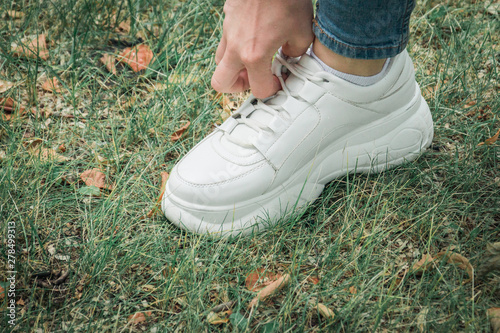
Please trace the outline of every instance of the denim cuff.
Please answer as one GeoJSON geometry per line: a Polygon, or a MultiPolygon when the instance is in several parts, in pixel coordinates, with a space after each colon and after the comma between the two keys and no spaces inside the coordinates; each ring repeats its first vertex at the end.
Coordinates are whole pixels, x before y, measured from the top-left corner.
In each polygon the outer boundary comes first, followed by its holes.
{"type": "Polygon", "coordinates": [[[315,35],[321,43],[336,53],[349,58],[364,59],[380,59],[393,57],[400,53],[406,48],[409,37],[409,20],[415,4],[413,0],[372,0],[368,1],[362,0],[319,0],[317,4],[316,17],[313,22],[313,30],[315,35]]]}

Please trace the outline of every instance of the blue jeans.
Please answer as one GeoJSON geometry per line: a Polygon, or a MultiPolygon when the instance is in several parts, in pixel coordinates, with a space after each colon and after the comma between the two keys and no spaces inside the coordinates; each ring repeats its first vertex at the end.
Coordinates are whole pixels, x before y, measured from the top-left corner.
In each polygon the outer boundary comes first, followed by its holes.
{"type": "Polygon", "coordinates": [[[313,22],[313,30],[320,42],[336,53],[350,58],[363,59],[379,59],[392,57],[403,51],[408,43],[409,33],[409,21],[411,13],[415,6],[415,0],[318,0],[316,6],[316,17],[313,22]]]}

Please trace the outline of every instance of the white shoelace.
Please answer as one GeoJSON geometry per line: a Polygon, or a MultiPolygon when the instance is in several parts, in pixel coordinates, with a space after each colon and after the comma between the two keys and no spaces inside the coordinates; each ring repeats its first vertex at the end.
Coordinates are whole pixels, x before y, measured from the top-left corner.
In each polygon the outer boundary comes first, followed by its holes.
{"type": "MultiPolygon", "coordinates": [[[[292,97],[304,101],[299,95],[294,93],[287,87],[286,83],[281,74],[282,67],[285,66],[290,73],[304,81],[308,80],[318,82],[323,81],[323,78],[315,77],[313,72],[302,66],[297,66],[293,63],[289,62],[282,56],[280,51],[275,57],[275,61],[278,61],[282,65],[274,67],[278,73],[274,73],[278,78],[281,84],[282,89],[275,94],[264,101],[260,99],[255,99],[253,103],[255,110],[247,117],[238,113],[234,113],[233,117],[237,122],[237,126],[242,124],[249,127],[258,133],[265,131],[269,133],[273,133],[273,130],[266,125],[259,121],[251,118],[252,113],[258,110],[264,111],[274,117],[274,116],[278,115],[286,121],[290,121],[292,117],[288,113],[286,110],[279,105],[268,105],[266,102],[279,96],[292,97]]],[[[245,148],[255,148],[253,144],[248,140],[246,141],[234,136],[227,132],[224,133],[226,139],[232,143],[245,148]]]]}

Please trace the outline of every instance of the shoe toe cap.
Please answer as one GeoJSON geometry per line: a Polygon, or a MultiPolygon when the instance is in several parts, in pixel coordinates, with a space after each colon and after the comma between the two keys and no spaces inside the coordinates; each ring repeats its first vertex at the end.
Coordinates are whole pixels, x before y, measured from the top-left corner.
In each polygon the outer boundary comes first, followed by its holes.
{"type": "Polygon", "coordinates": [[[190,205],[214,207],[218,206],[233,205],[260,196],[269,186],[274,176],[274,171],[264,160],[246,165],[233,162],[219,155],[213,147],[210,140],[206,140],[189,152],[173,169],[167,183],[167,187],[173,201],[178,201],[190,205]]]}

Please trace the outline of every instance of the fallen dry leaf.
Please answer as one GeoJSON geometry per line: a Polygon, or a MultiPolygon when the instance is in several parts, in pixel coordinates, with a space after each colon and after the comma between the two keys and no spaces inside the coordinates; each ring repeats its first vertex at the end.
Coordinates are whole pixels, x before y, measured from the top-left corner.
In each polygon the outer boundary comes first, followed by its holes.
{"type": "Polygon", "coordinates": [[[21,106],[17,106],[19,105],[11,98],[9,97],[7,98],[0,98],[0,108],[4,111],[2,114],[2,119],[6,121],[10,120],[16,115],[15,111],[17,110],[17,116],[21,116],[25,114],[25,108],[21,106]]]}
{"type": "Polygon", "coordinates": [[[4,93],[6,91],[10,89],[15,85],[11,82],[3,80],[0,80],[0,93],[4,93]]]}
{"type": "Polygon", "coordinates": [[[307,280],[315,285],[319,283],[320,279],[316,276],[309,276],[307,279],[307,280]]]}
{"type": "Polygon", "coordinates": [[[13,10],[8,10],[7,13],[8,16],[14,19],[19,19],[23,18],[25,14],[22,12],[17,11],[13,10]]]}
{"type": "Polygon", "coordinates": [[[59,154],[54,150],[55,149],[42,147],[41,146],[34,149],[29,150],[29,151],[31,155],[39,157],[41,161],[48,161],[65,162],[69,160],[69,158],[65,156],[59,154]]]}
{"type": "Polygon", "coordinates": [[[115,32],[122,33],[129,33],[131,29],[131,23],[130,19],[128,19],[126,20],[121,22],[115,30],[115,32]]]}
{"type": "Polygon", "coordinates": [[[187,122],[187,123],[177,130],[171,135],[171,141],[174,142],[178,140],[182,137],[183,134],[187,129],[190,125],[190,121],[187,122]]]}
{"type": "Polygon", "coordinates": [[[485,141],[478,144],[478,146],[487,145],[491,145],[495,144],[499,137],[500,133],[500,128],[496,133],[495,135],[490,138],[486,139],[485,141]]]}
{"type": "Polygon", "coordinates": [[[487,244],[486,251],[481,257],[481,262],[480,266],[478,270],[478,274],[480,277],[484,277],[491,272],[497,271],[500,272],[500,242],[494,242],[496,243],[487,244]]]}
{"type": "Polygon", "coordinates": [[[28,140],[24,142],[23,141],[23,146],[28,150],[37,148],[38,146],[42,144],[43,140],[44,139],[38,138],[33,138],[35,139],[28,140]]]}
{"type": "Polygon", "coordinates": [[[193,69],[189,74],[181,74],[173,73],[169,75],[168,80],[169,84],[172,85],[189,85],[197,82],[198,80],[198,76],[193,73],[196,73],[197,71],[193,69]]]}
{"type": "Polygon", "coordinates": [[[262,268],[258,268],[257,270],[253,271],[249,274],[247,276],[245,280],[245,285],[248,290],[256,292],[271,284],[276,280],[282,276],[279,274],[274,274],[273,272],[266,270],[262,268]]]}
{"type": "Polygon", "coordinates": [[[5,296],[5,290],[1,285],[0,287],[0,300],[2,300],[5,296]]]}
{"type": "Polygon", "coordinates": [[[80,178],[84,181],[87,186],[95,186],[101,189],[106,189],[111,190],[114,188],[110,185],[107,185],[105,180],[106,176],[102,172],[101,170],[97,168],[92,168],[94,169],[87,170],[83,172],[80,176],[80,178]]]}
{"type": "Polygon", "coordinates": [[[232,313],[232,310],[229,309],[229,310],[216,313],[214,312],[210,312],[207,316],[207,321],[211,324],[215,325],[217,324],[221,324],[229,322],[229,317],[232,313]]]}
{"type": "Polygon", "coordinates": [[[461,255],[453,252],[447,251],[440,251],[434,258],[428,254],[425,254],[421,260],[416,263],[412,266],[412,271],[415,273],[421,273],[432,267],[436,260],[440,260],[443,256],[447,263],[454,264],[458,264],[459,268],[466,270],[469,277],[464,283],[468,282],[472,280],[474,275],[474,268],[470,263],[468,259],[461,255]]]}
{"type": "Polygon", "coordinates": [[[463,282],[468,282],[472,280],[474,275],[474,269],[472,265],[470,263],[468,259],[461,255],[453,252],[445,251],[441,251],[443,252],[439,252],[436,256],[436,259],[439,259],[443,257],[447,260],[447,263],[454,264],[458,264],[458,267],[462,269],[466,270],[467,273],[469,277],[469,280],[463,282]]]}
{"type": "Polygon", "coordinates": [[[289,274],[285,274],[269,285],[264,288],[258,292],[257,296],[249,303],[248,308],[251,308],[258,304],[258,302],[264,300],[268,298],[278,291],[287,286],[290,281],[291,278],[289,274]]]}
{"type": "Polygon", "coordinates": [[[423,89],[422,93],[424,98],[427,100],[433,99],[435,97],[436,93],[439,89],[439,84],[432,86],[428,86],[423,89]]]}
{"type": "Polygon", "coordinates": [[[20,57],[22,56],[35,59],[40,58],[44,60],[47,60],[49,56],[49,53],[47,48],[45,35],[41,34],[36,38],[28,42],[24,41],[23,40],[23,44],[16,46],[12,51],[14,55],[20,57]]]}
{"type": "Polygon", "coordinates": [[[500,308],[498,307],[494,308],[490,308],[487,310],[487,314],[490,320],[490,323],[492,328],[492,332],[495,333],[500,333],[500,308]]]}
{"type": "Polygon", "coordinates": [[[312,307],[315,308],[320,314],[320,315],[327,319],[333,319],[335,316],[334,312],[329,308],[325,305],[321,303],[317,303],[312,307]]]}
{"type": "Polygon", "coordinates": [[[104,64],[108,71],[115,75],[117,75],[117,72],[115,64],[115,57],[112,55],[108,54],[104,54],[99,60],[100,60],[100,62],[104,64]]]}
{"type": "Polygon", "coordinates": [[[434,259],[431,255],[427,254],[425,254],[421,260],[420,260],[412,266],[411,271],[415,272],[416,273],[421,273],[425,271],[432,266],[434,259]]]}
{"type": "Polygon", "coordinates": [[[54,92],[59,93],[62,91],[62,87],[60,85],[59,81],[56,77],[52,77],[54,78],[48,79],[42,84],[42,89],[45,91],[50,92],[54,92]]]}
{"type": "Polygon", "coordinates": [[[500,3],[496,2],[492,1],[494,2],[488,2],[484,3],[485,8],[487,12],[493,15],[498,15],[500,12],[500,3]]]}
{"type": "Polygon", "coordinates": [[[349,292],[354,295],[357,294],[357,290],[355,286],[351,286],[350,288],[349,286],[349,292]]]}
{"type": "Polygon", "coordinates": [[[25,304],[24,300],[21,298],[16,302],[17,305],[24,306],[25,304]]]}
{"type": "Polygon", "coordinates": [[[167,172],[161,172],[161,181],[160,194],[155,203],[155,205],[151,210],[146,216],[147,218],[151,218],[158,210],[161,205],[161,201],[164,193],[165,191],[166,182],[167,182],[169,175],[167,172]]]}
{"type": "Polygon", "coordinates": [[[222,93],[218,92],[217,92],[214,98],[215,100],[219,102],[219,105],[223,108],[225,107],[231,102],[227,94],[222,93]]]}
{"type": "Polygon", "coordinates": [[[417,322],[417,326],[420,332],[425,332],[426,320],[429,309],[428,307],[423,307],[422,309],[417,316],[416,320],[417,322]]]}
{"type": "Polygon", "coordinates": [[[146,321],[146,315],[147,317],[151,316],[151,312],[149,311],[148,311],[144,313],[142,312],[138,312],[128,317],[128,322],[136,324],[139,323],[146,321]]]}
{"type": "Polygon", "coordinates": [[[57,151],[53,149],[44,147],[42,146],[43,140],[39,138],[37,138],[24,142],[23,144],[31,155],[40,158],[41,161],[48,161],[65,162],[70,159],[66,157],[57,153],[57,151]]]}
{"type": "Polygon", "coordinates": [[[138,72],[147,68],[153,58],[153,53],[149,47],[149,45],[141,44],[136,46],[132,47],[125,48],[118,57],[118,60],[127,64],[131,67],[134,72],[138,72]]]}

